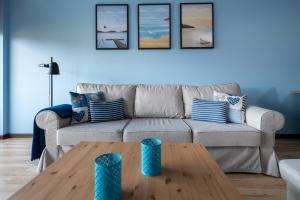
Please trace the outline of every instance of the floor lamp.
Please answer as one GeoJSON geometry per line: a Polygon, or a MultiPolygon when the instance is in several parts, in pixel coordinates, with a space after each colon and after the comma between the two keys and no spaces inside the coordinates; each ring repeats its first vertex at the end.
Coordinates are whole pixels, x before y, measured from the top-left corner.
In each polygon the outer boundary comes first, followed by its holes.
{"type": "Polygon", "coordinates": [[[51,61],[50,64],[40,64],[39,67],[49,68],[48,74],[49,76],[49,104],[52,108],[53,104],[53,75],[59,75],[60,73],[59,69],[59,65],[55,62],[53,62],[53,57],[51,57],[51,61]]]}

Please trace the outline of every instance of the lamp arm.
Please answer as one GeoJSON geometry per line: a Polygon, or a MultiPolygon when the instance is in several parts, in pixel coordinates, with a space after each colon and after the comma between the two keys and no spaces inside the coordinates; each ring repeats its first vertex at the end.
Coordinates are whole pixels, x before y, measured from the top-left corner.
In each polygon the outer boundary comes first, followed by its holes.
{"type": "Polygon", "coordinates": [[[49,68],[51,66],[48,64],[39,64],[39,67],[49,68]]]}

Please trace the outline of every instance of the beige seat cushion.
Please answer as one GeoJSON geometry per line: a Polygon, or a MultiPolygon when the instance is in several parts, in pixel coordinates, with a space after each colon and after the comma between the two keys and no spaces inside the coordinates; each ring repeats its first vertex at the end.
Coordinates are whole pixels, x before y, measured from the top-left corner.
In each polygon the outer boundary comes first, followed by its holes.
{"type": "Polygon", "coordinates": [[[124,131],[124,136],[123,138],[124,142],[135,141],[139,142],[145,138],[154,137],[161,139],[164,142],[192,142],[192,134],[190,129],[185,122],[181,119],[172,119],[152,118],[136,118],[138,119],[133,119],[129,122],[124,131]]]}
{"type": "Polygon", "coordinates": [[[127,119],[125,120],[113,121],[97,123],[86,123],[76,124],[63,128],[59,129],[57,132],[57,144],[60,145],[75,145],[81,142],[82,141],[99,141],[108,142],[115,141],[113,142],[122,141],[123,139],[123,130],[129,120],[127,119]]]}
{"type": "Polygon", "coordinates": [[[232,124],[234,123],[226,124],[222,124],[218,123],[210,122],[197,121],[189,119],[183,119],[191,128],[193,132],[193,143],[200,143],[207,147],[216,147],[237,146],[241,146],[256,147],[260,146],[261,142],[261,132],[256,129],[246,125],[240,124],[232,124]]]}
{"type": "Polygon", "coordinates": [[[186,118],[191,118],[192,102],[194,98],[205,100],[213,100],[213,91],[222,92],[233,95],[240,95],[240,86],[236,83],[231,83],[229,84],[212,85],[206,86],[182,86],[183,99],[184,103],[185,115],[186,118]]]}
{"type": "Polygon", "coordinates": [[[145,118],[149,117],[156,118],[182,118],[184,115],[182,95],[182,91],[180,86],[164,85],[140,85],[136,87],[135,110],[135,117],[145,118]]]}
{"type": "Polygon", "coordinates": [[[134,103],[136,86],[134,85],[111,85],[97,84],[81,83],[77,85],[77,92],[82,93],[88,93],[102,91],[106,100],[115,100],[121,98],[125,99],[124,100],[124,113],[126,118],[132,118],[134,114],[134,103]]]}

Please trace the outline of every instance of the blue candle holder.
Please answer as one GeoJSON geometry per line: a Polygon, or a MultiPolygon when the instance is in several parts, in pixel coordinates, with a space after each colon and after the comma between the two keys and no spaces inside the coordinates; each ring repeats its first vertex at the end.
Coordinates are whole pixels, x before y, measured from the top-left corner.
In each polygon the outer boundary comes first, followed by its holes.
{"type": "Polygon", "coordinates": [[[149,139],[144,139],[141,143],[141,171],[143,175],[148,176],[156,176],[161,174],[161,142],[159,139],[155,138],[147,138],[149,139]]]}
{"type": "Polygon", "coordinates": [[[104,154],[100,156],[95,159],[95,177],[94,196],[94,200],[117,200],[121,199],[121,179],[122,157],[120,154],[114,153],[107,153],[109,154],[104,154]]]}

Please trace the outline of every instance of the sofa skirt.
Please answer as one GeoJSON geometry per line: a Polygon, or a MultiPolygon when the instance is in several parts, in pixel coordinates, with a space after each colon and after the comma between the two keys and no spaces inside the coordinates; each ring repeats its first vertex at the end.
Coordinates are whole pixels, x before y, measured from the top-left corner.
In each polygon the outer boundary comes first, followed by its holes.
{"type": "MultiPolygon", "coordinates": [[[[277,158],[276,154],[272,148],[250,147],[206,147],[208,151],[216,161],[222,170],[226,173],[242,172],[245,173],[263,173],[271,176],[280,177],[277,158]]],[[[44,170],[53,162],[51,158],[48,154],[46,147],[39,162],[37,171],[41,172],[44,170]]],[[[70,150],[74,146],[58,146],[58,156],[59,158],[64,154],[70,150]]]]}
{"type": "MultiPolygon", "coordinates": [[[[267,168],[269,169],[263,169],[263,163],[266,161],[261,161],[261,159],[265,159],[262,152],[260,147],[205,147],[208,151],[216,161],[222,170],[226,173],[240,172],[247,173],[264,173],[264,174],[278,177],[279,175],[276,170],[278,166],[276,161],[272,165],[267,168]]],[[[74,147],[72,146],[59,146],[58,149],[59,153],[59,157],[60,157],[74,147]]],[[[273,152],[272,158],[277,160],[275,152],[273,152]]]]}
{"type": "Polygon", "coordinates": [[[260,152],[259,147],[207,147],[207,149],[216,161],[223,171],[228,173],[233,172],[259,173],[262,173],[262,170],[260,156],[260,152]]]}

